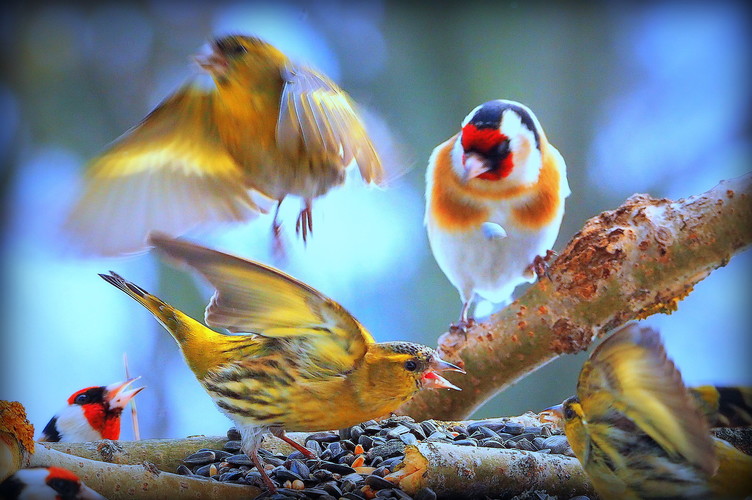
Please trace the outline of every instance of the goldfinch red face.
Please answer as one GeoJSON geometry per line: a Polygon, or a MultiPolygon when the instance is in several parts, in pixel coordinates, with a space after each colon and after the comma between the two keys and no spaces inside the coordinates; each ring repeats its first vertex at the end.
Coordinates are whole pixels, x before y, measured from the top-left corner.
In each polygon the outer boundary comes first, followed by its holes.
{"type": "Polygon", "coordinates": [[[29,468],[20,470],[0,484],[0,498],[16,498],[20,500],[101,500],[105,498],[82,483],[75,474],[66,469],[54,467],[46,468],[29,468]]]}
{"type": "Polygon", "coordinates": [[[455,153],[460,159],[454,162],[456,174],[465,182],[474,182],[475,186],[480,187],[485,183],[487,188],[493,189],[495,184],[506,189],[512,186],[531,183],[537,180],[542,165],[540,146],[540,127],[533,113],[523,105],[512,101],[502,100],[493,100],[476,107],[463,121],[461,133],[455,147],[455,153]]]}
{"type": "Polygon", "coordinates": [[[144,387],[128,390],[128,386],[139,378],[133,378],[126,381],[103,386],[88,387],[75,392],[68,398],[66,407],[59,411],[47,425],[44,430],[42,440],[46,441],[83,442],[104,439],[118,439],[120,434],[120,415],[125,407],[144,387]]]}

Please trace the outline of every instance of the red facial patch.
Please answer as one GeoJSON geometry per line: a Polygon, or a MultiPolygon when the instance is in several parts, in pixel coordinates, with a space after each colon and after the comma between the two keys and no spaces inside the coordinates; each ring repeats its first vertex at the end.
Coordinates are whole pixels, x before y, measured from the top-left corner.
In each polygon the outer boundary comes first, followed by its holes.
{"type": "Polygon", "coordinates": [[[488,153],[499,146],[506,137],[496,128],[477,128],[473,123],[469,123],[463,128],[461,142],[462,146],[465,151],[476,151],[480,153],[488,153]]]}
{"type": "Polygon", "coordinates": [[[97,387],[93,386],[92,387],[88,387],[80,390],[71,395],[66,402],[70,405],[74,404],[74,400],[75,400],[77,396],[97,387]]]}
{"type": "Polygon", "coordinates": [[[79,479],[75,474],[68,470],[63,468],[51,466],[52,467],[48,467],[48,475],[45,481],[49,481],[52,479],[61,479],[78,483],[79,479]]]}
{"type": "Polygon", "coordinates": [[[501,160],[499,168],[487,171],[477,176],[478,178],[486,180],[499,180],[508,176],[511,172],[514,166],[513,161],[513,154],[510,152],[506,157],[501,160]]]}
{"type": "Polygon", "coordinates": [[[434,380],[438,378],[438,376],[435,372],[431,371],[427,371],[429,372],[424,373],[422,377],[424,379],[434,380]]]}

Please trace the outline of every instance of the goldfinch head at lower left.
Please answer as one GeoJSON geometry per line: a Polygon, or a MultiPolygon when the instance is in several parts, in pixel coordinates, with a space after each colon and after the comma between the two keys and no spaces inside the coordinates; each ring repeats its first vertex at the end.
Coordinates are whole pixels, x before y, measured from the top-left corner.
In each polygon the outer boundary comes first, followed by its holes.
{"type": "Polygon", "coordinates": [[[137,378],[133,378],[122,382],[118,382],[105,386],[88,387],[75,392],[68,398],[67,403],[48,423],[44,429],[40,441],[55,442],[85,442],[106,439],[115,440],[119,439],[121,426],[121,415],[123,410],[133,397],[141,391],[144,387],[126,390],[137,378]]]}
{"type": "Polygon", "coordinates": [[[75,474],[68,470],[58,467],[48,467],[44,468],[20,469],[0,484],[0,498],[5,500],[106,500],[106,498],[85,485],[75,474]]]}

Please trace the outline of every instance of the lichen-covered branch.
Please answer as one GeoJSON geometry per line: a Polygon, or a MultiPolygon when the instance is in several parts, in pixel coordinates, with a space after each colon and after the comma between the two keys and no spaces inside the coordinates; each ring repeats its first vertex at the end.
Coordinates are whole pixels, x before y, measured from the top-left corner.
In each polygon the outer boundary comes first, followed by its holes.
{"type": "Polygon", "coordinates": [[[29,465],[35,467],[57,466],[65,468],[73,472],[89,487],[111,500],[134,499],[154,500],[169,498],[194,499],[216,498],[229,499],[243,499],[254,498],[262,492],[256,487],[222,483],[208,479],[204,480],[160,471],[147,461],[140,465],[120,465],[85,459],[47,448],[47,443],[39,443],[29,465]]]}
{"type": "Polygon", "coordinates": [[[705,193],[676,201],[654,198],[643,194],[633,195],[620,207],[590,219],[549,268],[550,279],[541,279],[508,307],[464,333],[450,330],[439,338],[439,350],[443,359],[463,365],[468,374],[450,377],[463,391],[423,391],[398,410],[418,420],[430,418],[452,420],[465,418],[487,400],[512,383],[564,353],[575,353],[586,349],[595,337],[629,321],[646,317],[657,312],[672,312],[679,300],[691,292],[693,286],[752,243],[752,177],[752,173],[724,182],[705,193]]]}
{"type": "MultiPolygon", "coordinates": [[[[104,440],[91,442],[73,443],[56,442],[43,444],[48,448],[63,453],[91,460],[117,464],[140,464],[147,461],[154,465],[157,469],[168,472],[175,471],[185,457],[203,448],[221,450],[228,439],[222,436],[201,436],[181,439],[155,439],[135,441],[116,441],[104,440]]],[[[288,454],[294,450],[291,446],[276,437],[266,435],[261,447],[273,453],[281,452],[288,454]]],[[[309,433],[291,432],[287,436],[303,445],[309,433]]]]}
{"type": "Polygon", "coordinates": [[[394,473],[389,475],[386,479],[396,480],[398,485],[410,495],[425,487],[433,489],[442,498],[459,498],[510,497],[531,490],[544,491],[548,494],[569,498],[579,495],[593,495],[594,491],[577,458],[517,450],[459,446],[447,443],[427,442],[406,447],[403,465],[394,473]]]}

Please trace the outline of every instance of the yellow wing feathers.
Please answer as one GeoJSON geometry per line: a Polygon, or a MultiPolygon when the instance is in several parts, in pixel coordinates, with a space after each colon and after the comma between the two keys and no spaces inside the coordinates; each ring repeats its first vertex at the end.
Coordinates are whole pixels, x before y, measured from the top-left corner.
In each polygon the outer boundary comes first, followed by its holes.
{"type": "Polygon", "coordinates": [[[136,285],[126,280],[114,272],[108,274],[99,274],[103,279],[125,293],[147,309],[172,336],[179,346],[186,361],[199,379],[203,378],[207,372],[232,359],[237,354],[232,351],[241,348],[250,354],[258,349],[253,339],[248,336],[230,336],[221,334],[210,329],[136,285]]]}

